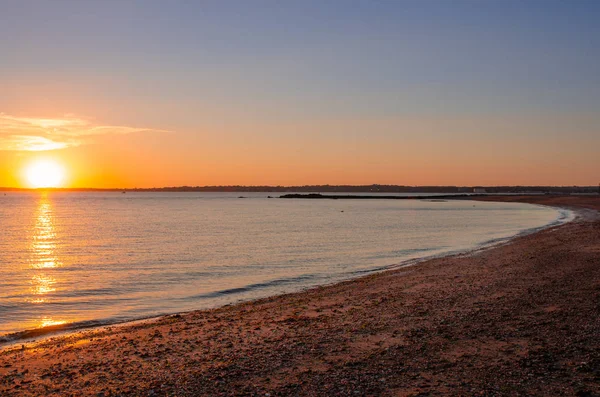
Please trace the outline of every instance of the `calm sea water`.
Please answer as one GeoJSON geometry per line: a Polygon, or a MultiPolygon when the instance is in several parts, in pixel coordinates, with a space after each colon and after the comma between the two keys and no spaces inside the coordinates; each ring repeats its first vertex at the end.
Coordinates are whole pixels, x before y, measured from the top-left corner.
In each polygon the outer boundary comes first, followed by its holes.
{"type": "Polygon", "coordinates": [[[267,193],[243,194],[248,198],[238,199],[238,193],[0,193],[0,335],[56,324],[90,325],[140,318],[160,314],[212,307],[245,299],[267,296],[346,279],[399,264],[407,260],[469,249],[531,229],[564,220],[567,215],[551,208],[513,203],[491,203],[460,201],[434,202],[422,200],[301,200],[267,199],[267,193]]]}

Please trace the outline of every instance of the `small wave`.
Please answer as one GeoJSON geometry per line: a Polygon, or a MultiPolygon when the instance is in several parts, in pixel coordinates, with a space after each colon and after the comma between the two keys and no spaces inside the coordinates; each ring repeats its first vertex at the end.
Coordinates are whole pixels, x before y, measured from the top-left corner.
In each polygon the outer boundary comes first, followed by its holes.
{"type": "Polygon", "coordinates": [[[4,345],[14,343],[52,334],[67,332],[90,328],[111,325],[126,321],[128,320],[108,319],[103,320],[92,320],[77,322],[53,325],[21,331],[0,336],[0,345],[4,345]]]}
{"type": "Polygon", "coordinates": [[[404,249],[386,252],[368,257],[365,259],[372,260],[385,258],[396,257],[404,257],[422,253],[426,252],[437,251],[445,247],[429,247],[427,248],[420,248],[404,249]]]}
{"type": "Polygon", "coordinates": [[[251,284],[239,287],[221,290],[207,293],[189,296],[181,299],[186,300],[194,300],[215,298],[234,294],[238,294],[269,288],[297,284],[307,281],[313,281],[322,277],[315,274],[308,274],[295,277],[276,279],[264,282],[251,284]]]}

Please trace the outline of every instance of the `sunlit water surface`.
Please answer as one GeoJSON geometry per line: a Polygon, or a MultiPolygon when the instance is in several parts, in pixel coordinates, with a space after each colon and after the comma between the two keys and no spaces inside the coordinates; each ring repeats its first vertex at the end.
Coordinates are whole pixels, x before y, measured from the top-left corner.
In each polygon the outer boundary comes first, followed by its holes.
{"type": "Polygon", "coordinates": [[[564,220],[567,214],[550,208],[516,203],[490,203],[463,201],[434,202],[422,200],[304,200],[268,199],[266,193],[244,194],[245,200],[236,193],[0,193],[0,335],[24,330],[65,323],[83,325],[115,322],[161,314],[212,307],[245,299],[262,297],[346,279],[399,264],[412,259],[470,249],[532,229],[564,220]]]}

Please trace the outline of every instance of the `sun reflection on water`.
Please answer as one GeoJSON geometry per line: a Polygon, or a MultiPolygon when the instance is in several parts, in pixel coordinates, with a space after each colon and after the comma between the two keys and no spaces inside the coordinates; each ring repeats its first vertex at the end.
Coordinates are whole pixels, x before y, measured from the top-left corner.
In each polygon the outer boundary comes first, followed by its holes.
{"type": "Polygon", "coordinates": [[[56,287],[53,287],[56,281],[52,276],[42,275],[35,275],[32,279],[32,292],[36,295],[45,295],[52,292],[56,291],[56,287]]]}
{"type": "MultiPolygon", "coordinates": [[[[61,266],[57,252],[57,236],[54,218],[53,206],[48,194],[44,193],[40,197],[35,218],[35,224],[33,228],[30,249],[31,249],[30,268],[33,271],[30,282],[30,297],[29,302],[37,304],[47,303],[52,298],[52,294],[57,290],[57,281],[52,270],[61,266]]],[[[39,327],[43,327],[62,324],[67,321],[54,319],[44,314],[37,322],[39,327]]]]}
{"type": "Polygon", "coordinates": [[[61,325],[66,323],[66,321],[62,320],[54,320],[50,318],[45,317],[41,319],[39,326],[41,328],[50,326],[61,325]]]}

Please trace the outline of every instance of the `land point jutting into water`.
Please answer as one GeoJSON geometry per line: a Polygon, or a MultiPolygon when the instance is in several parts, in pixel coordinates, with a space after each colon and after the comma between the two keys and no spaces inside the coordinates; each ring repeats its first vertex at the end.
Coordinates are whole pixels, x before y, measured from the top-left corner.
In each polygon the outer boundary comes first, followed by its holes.
{"type": "Polygon", "coordinates": [[[141,322],[83,330],[5,346],[0,353],[0,389],[3,396],[153,395],[172,396],[223,395],[562,395],[594,396],[600,393],[600,320],[598,303],[600,299],[600,197],[589,196],[510,196],[473,197],[470,202],[487,201],[521,202],[566,208],[577,214],[573,221],[519,237],[505,244],[467,254],[451,255],[327,286],[206,310],[174,314],[141,322]]]}

